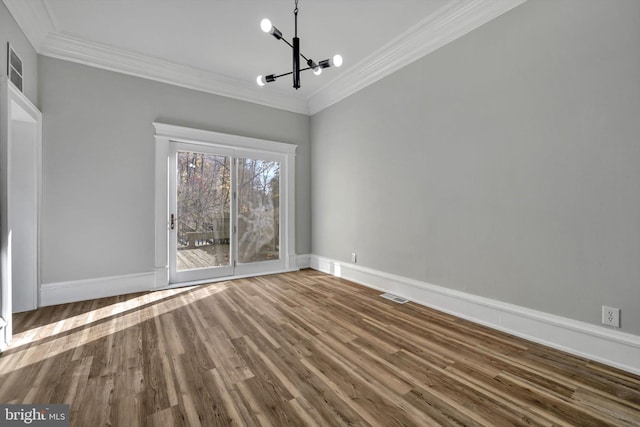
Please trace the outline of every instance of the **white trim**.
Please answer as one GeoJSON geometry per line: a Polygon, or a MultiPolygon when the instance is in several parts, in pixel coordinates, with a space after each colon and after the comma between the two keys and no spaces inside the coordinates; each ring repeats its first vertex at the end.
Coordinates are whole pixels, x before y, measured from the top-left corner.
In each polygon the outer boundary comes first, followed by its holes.
{"type": "Polygon", "coordinates": [[[8,344],[4,337],[4,333],[5,333],[4,329],[7,324],[7,322],[1,316],[0,318],[0,352],[4,351],[8,346],[8,344]]]}
{"type": "Polygon", "coordinates": [[[447,4],[383,46],[351,68],[341,72],[333,81],[309,96],[309,108],[311,116],[385,77],[464,35],[521,4],[527,0],[467,0],[447,4]]]}
{"type": "Polygon", "coordinates": [[[35,50],[39,52],[43,42],[49,33],[53,33],[56,29],[47,9],[41,2],[35,1],[13,0],[3,0],[5,5],[35,50]]]}
{"type": "Polygon", "coordinates": [[[155,286],[156,277],[154,272],[141,273],[90,279],[42,284],[40,291],[40,296],[41,306],[47,306],[89,300],[152,290],[155,286]]]}
{"type": "Polygon", "coordinates": [[[231,147],[258,151],[266,153],[295,154],[297,145],[255,138],[198,129],[184,127],[155,122],[153,123],[156,138],[160,138],[169,139],[173,141],[185,142],[197,144],[205,144],[225,148],[231,147]]]}
{"type": "Polygon", "coordinates": [[[400,69],[521,4],[527,0],[467,0],[451,1],[358,63],[342,69],[336,78],[306,98],[289,91],[284,91],[273,88],[258,88],[253,81],[248,82],[210,72],[165,61],[75,37],[58,31],[53,17],[47,9],[47,3],[19,0],[3,0],[34,47],[39,54],[188,88],[303,114],[312,115],[400,69]]]}
{"type": "Polygon", "coordinates": [[[10,181],[12,165],[9,161],[12,150],[11,136],[12,132],[11,128],[14,122],[26,122],[35,126],[35,167],[36,193],[33,201],[36,207],[35,242],[35,253],[32,258],[35,280],[35,287],[33,295],[33,308],[38,307],[38,296],[40,276],[41,208],[42,183],[41,176],[42,124],[42,114],[29,100],[26,96],[13,85],[6,76],[1,76],[0,81],[0,226],[2,230],[0,240],[0,281],[1,295],[0,316],[7,322],[0,337],[0,346],[5,346],[10,342],[12,335],[12,316],[14,309],[12,305],[12,283],[13,279],[12,266],[12,237],[13,217],[15,213],[10,211],[9,206],[10,196],[15,189],[10,181]]]}
{"type": "Polygon", "coordinates": [[[303,114],[309,114],[307,100],[301,97],[275,88],[257,88],[254,81],[249,82],[203,70],[170,62],[97,43],[84,40],[67,34],[58,33],[48,35],[43,42],[39,53],[43,55],[108,70],[200,91],[303,114]]]}
{"type": "Polygon", "coordinates": [[[300,254],[296,256],[296,263],[299,269],[301,269],[310,268],[311,264],[311,254],[300,254]]]}
{"type": "Polygon", "coordinates": [[[155,191],[154,240],[155,238],[154,265],[156,276],[155,287],[160,288],[166,286],[169,282],[169,241],[167,229],[169,231],[169,219],[167,215],[167,208],[169,201],[169,170],[170,148],[170,141],[169,137],[162,137],[156,136],[155,153],[155,191]]]}
{"type": "Polygon", "coordinates": [[[161,267],[155,267],[155,274],[154,289],[159,289],[167,286],[169,282],[169,266],[165,266],[161,267]]]}
{"type": "Polygon", "coordinates": [[[311,254],[311,268],[330,274],[385,292],[390,292],[420,304],[502,331],[551,347],[628,371],[640,375],[640,336],[634,335],[539,311],[434,285],[424,282],[311,254]]]}

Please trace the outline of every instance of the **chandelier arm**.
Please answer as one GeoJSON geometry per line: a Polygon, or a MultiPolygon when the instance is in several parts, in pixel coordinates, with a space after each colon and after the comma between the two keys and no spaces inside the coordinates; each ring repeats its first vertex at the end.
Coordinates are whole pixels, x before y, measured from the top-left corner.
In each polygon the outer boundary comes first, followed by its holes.
{"type": "Polygon", "coordinates": [[[299,52],[299,55],[306,61],[310,60],[301,52],[299,52]]]}
{"type": "MultiPolygon", "coordinates": [[[[293,71],[285,73],[282,74],[274,75],[274,78],[278,78],[287,76],[293,74],[293,71]]],[[[307,67],[299,70],[302,71],[300,72],[312,69],[312,67],[307,67]]]]}
{"type": "Polygon", "coordinates": [[[275,74],[275,78],[278,78],[286,76],[293,74],[293,71],[285,73],[282,74],[276,75],[275,74]]]}
{"type": "Polygon", "coordinates": [[[280,39],[285,42],[289,47],[293,48],[293,45],[283,37],[280,39]]]}

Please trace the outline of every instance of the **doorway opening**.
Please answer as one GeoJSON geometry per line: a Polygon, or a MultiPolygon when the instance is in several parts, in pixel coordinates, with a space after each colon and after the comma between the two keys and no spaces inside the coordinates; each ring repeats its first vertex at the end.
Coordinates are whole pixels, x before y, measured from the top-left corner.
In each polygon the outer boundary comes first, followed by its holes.
{"type": "Polygon", "coordinates": [[[41,114],[33,104],[4,76],[0,84],[0,216],[1,220],[0,259],[1,282],[0,303],[0,352],[8,345],[12,335],[12,313],[33,310],[38,307],[40,238],[39,234],[41,187],[41,114]]]}

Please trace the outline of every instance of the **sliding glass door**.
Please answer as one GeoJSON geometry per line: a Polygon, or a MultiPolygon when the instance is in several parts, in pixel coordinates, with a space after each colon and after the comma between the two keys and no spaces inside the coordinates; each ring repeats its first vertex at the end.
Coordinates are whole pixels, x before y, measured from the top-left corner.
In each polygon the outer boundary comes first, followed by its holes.
{"type": "Polygon", "coordinates": [[[179,283],[207,280],[225,276],[253,274],[265,271],[281,261],[280,202],[280,160],[266,156],[248,156],[244,153],[212,146],[174,142],[170,153],[169,214],[169,251],[170,283],[179,283]]]}
{"type": "Polygon", "coordinates": [[[237,206],[238,210],[237,219],[238,240],[237,251],[237,261],[244,264],[248,263],[273,260],[278,260],[280,256],[279,249],[279,212],[280,164],[276,161],[259,160],[247,158],[238,158],[237,163],[237,206]]]}
{"type": "Polygon", "coordinates": [[[211,150],[201,146],[186,144],[175,144],[170,158],[172,164],[169,225],[170,231],[170,273],[172,282],[183,282],[233,275],[232,243],[231,239],[232,195],[232,160],[228,152],[211,150]]]}

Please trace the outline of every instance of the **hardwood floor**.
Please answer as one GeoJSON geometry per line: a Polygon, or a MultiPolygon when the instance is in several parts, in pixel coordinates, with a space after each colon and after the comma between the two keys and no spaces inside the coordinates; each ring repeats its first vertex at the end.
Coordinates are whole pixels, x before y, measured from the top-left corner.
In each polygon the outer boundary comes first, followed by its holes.
{"type": "Polygon", "coordinates": [[[15,316],[14,344],[0,357],[0,403],[70,403],[71,426],[160,426],[271,425],[275,426],[332,425],[417,426],[446,425],[488,426],[539,425],[611,426],[640,425],[640,377],[520,339],[411,303],[402,305],[380,298],[376,291],[311,270],[232,281],[189,288],[123,296],[44,308],[15,316]]]}

